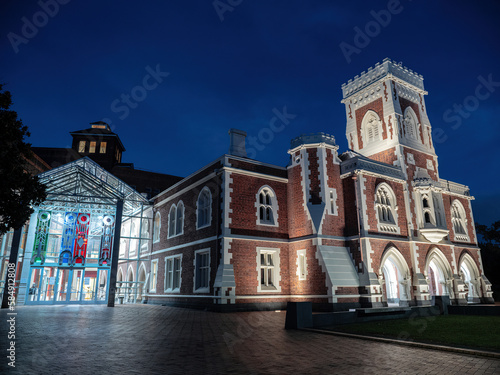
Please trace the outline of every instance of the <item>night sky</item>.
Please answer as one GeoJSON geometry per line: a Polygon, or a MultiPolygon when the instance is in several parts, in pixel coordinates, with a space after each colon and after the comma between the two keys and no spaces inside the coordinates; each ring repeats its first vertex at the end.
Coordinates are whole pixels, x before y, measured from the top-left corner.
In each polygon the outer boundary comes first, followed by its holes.
{"type": "Polygon", "coordinates": [[[443,1],[260,1],[242,0],[198,1],[123,1],[115,2],[65,0],[17,1],[4,0],[0,6],[0,80],[13,95],[14,108],[33,134],[29,140],[34,146],[71,147],[70,131],[88,128],[90,122],[102,120],[109,122],[126,147],[122,162],[133,162],[137,168],[183,176],[187,176],[228,151],[228,128],[238,128],[259,139],[259,133],[269,135],[270,121],[286,107],[288,118],[282,130],[265,139],[253,156],[260,161],[287,166],[290,140],[303,133],[324,132],[334,135],[342,153],[347,149],[345,134],[346,117],[342,99],[341,85],[387,56],[423,75],[428,113],[433,130],[442,129],[434,140],[442,178],[468,185],[476,199],[473,203],[476,221],[487,224],[500,219],[497,208],[500,204],[498,154],[500,139],[500,118],[498,114],[500,95],[499,1],[443,1]],[[361,41],[359,30],[372,35],[361,41]],[[484,81],[491,81],[487,88],[476,89],[484,81]],[[346,55],[340,48],[341,44],[352,52],[346,55]]]}

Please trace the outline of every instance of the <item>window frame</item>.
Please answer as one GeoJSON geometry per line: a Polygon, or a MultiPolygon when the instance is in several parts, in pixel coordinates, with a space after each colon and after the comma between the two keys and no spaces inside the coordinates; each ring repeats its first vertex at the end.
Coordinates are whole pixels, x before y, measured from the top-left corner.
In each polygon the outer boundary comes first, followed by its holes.
{"type": "Polygon", "coordinates": [[[153,229],[153,243],[157,243],[160,241],[161,221],[161,215],[160,211],[156,211],[154,218],[153,229]],[[157,220],[158,218],[158,222],[157,220]]]}
{"type": "Polygon", "coordinates": [[[307,280],[308,271],[307,270],[307,254],[305,249],[300,249],[302,250],[297,250],[297,262],[296,260],[297,267],[297,271],[296,273],[300,281],[307,280]]]}
{"type": "Polygon", "coordinates": [[[92,153],[96,153],[97,143],[96,141],[90,141],[89,144],[89,151],[87,152],[92,153]]]}
{"type": "Polygon", "coordinates": [[[454,199],[450,207],[450,213],[452,228],[453,228],[454,238],[455,241],[466,242],[470,242],[470,238],[468,232],[467,226],[468,222],[465,209],[462,204],[458,199],[454,199]],[[457,225],[458,223],[463,230],[463,232],[457,231],[457,225]],[[457,217],[453,214],[455,213],[459,216],[457,217]]]}
{"type": "Polygon", "coordinates": [[[263,185],[258,191],[256,195],[255,207],[256,209],[256,225],[274,227],[279,227],[279,217],[278,213],[279,207],[277,198],[276,194],[272,188],[267,185],[263,185]],[[272,213],[273,221],[262,220],[260,215],[261,209],[268,210],[272,213]],[[261,203],[261,194],[264,194],[264,202],[261,203]],[[268,196],[270,198],[270,202],[266,201],[268,196]]]}
{"type": "Polygon", "coordinates": [[[178,254],[165,257],[165,265],[164,288],[164,292],[176,293],[180,293],[180,288],[182,284],[182,254],[178,254]],[[176,262],[178,260],[179,268],[177,269],[175,268],[176,262]],[[170,263],[172,265],[172,269],[170,271],[169,267],[170,263]],[[176,280],[176,274],[178,274],[178,280],[176,280]],[[178,287],[174,287],[176,283],[178,287]]]}
{"type": "Polygon", "coordinates": [[[101,143],[100,141],[99,148],[99,153],[102,154],[106,154],[107,148],[107,143],[106,141],[102,141],[101,143]]]}
{"type": "Polygon", "coordinates": [[[151,276],[149,290],[151,292],[156,293],[157,289],[156,284],[157,286],[158,266],[158,259],[155,259],[151,261],[151,276]]]}
{"type": "Polygon", "coordinates": [[[400,229],[398,223],[398,216],[397,211],[398,209],[396,197],[392,188],[387,182],[381,182],[376,187],[374,195],[374,208],[377,221],[377,228],[379,232],[384,233],[400,234],[400,229]],[[384,219],[384,216],[390,217],[391,220],[384,219]]]}
{"type": "Polygon", "coordinates": [[[79,141],[78,150],[79,153],[85,153],[86,151],[85,152],[86,146],[86,141],[79,141]],[[82,147],[83,145],[83,149],[82,151],[82,147]]]}
{"type": "Polygon", "coordinates": [[[280,248],[271,248],[257,247],[256,255],[257,271],[257,292],[281,292],[281,287],[280,258],[280,248]],[[261,285],[261,276],[262,268],[266,269],[265,275],[267,275],[270,268],[272,271],[273,286],[265,285],[261,285]],[[261,255],[272,255],[272,266],[268,265],[261,265],[261,255]]]}
{"type": "Polygon", "coordinates": [[[194,253],[193,266],[194,264],[193,285],[193,293],[210,293],[210,283],[211,263],[210,248],[206,248],[204,249],[196,250],[194,253]],[[206,282],[206,286],[199,286],[201,272],[200,271],[201,267],[199,263],[198,258],[204,256],[208,256],[207,265],[202,267],[207,269],[206,282]]]}
{"type": "Polygon", "coordinates": [[[210,190],[206,185],[201,191],[198,196],[197,202],[196,217],[196,229],[202,229],[211,226],[212,218],[212,195],[210,190]],[[206,222],[200,225],[200,218],[202,213],[202,209],[206,211],[206,222]],[[205,206],[201,206],[200,200],[203,196],[207,197],[207,202],[205,206]]]}

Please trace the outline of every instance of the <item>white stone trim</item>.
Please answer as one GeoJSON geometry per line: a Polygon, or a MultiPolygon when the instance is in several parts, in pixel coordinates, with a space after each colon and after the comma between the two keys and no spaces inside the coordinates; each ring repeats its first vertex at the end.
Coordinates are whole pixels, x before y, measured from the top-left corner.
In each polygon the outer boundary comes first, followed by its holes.
{"type": "Polygon", "coordinates": [[[222,169],[230,172],[248,176],[253,177],[261,178],[284,183],[288,183],[288,179],[286,178],[269,175],[261,173],[244,170],[230,167],[223,167],[222,169]]]}
{"type": "Polygon", "coordinates": [[[156,283],[158,282],[158,265],[159,261],[158,259],[154,259],[152,260],[151,261],[151,272],[152,278],[151,276],[150,281],[149,292],[151,292],[155,293],[157,289],[156,283]],[[156,274],[155,276],[153,271],[154,269],[153,264],[156,264],[156,274]],[[152,283],[152,282],[155,277],[156,277],[156,282],[153,286],[152,283]]]}
{"type": "Polygon", "coordinates": [[[401,230],[398,224],[398,209],[396,197],[393,190],[391,186],[384,182],[380,182],[377,186],[375,190],[374,202],[374,206],[375,216],[377,219],[377,230],[380,232],[396,234],[400,234],[401,230]],[[383,222],[379,216],[379,213],[377,207],[377,193],[379,189],[383,189],[387,191],[389,195],[390,203],[390,207],[391,213],[393,217],[394,223],[383,222]]]}

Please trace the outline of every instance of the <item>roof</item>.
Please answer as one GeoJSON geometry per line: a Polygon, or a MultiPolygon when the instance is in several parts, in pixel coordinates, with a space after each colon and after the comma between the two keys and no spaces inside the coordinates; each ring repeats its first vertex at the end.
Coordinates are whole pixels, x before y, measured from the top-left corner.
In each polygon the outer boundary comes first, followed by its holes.
{"type": "MultiPolygon", "coordinates": [[[[78,135],[88,135],[109,136],[116,137],[120,146],[121,146],[122,152],[126,150],[118,135],[110,130],[109,127],[105,128],[106,129],[100,128],[95,128],[91,127],[91,128],[84,129],[70,132],[71,136],[78,135]]],[[[102,122],[98,122],[96,123],[91,123],[91,125],[93,124],[102,125],[106,125],[107,127],[107,124],[102,122]]]]}

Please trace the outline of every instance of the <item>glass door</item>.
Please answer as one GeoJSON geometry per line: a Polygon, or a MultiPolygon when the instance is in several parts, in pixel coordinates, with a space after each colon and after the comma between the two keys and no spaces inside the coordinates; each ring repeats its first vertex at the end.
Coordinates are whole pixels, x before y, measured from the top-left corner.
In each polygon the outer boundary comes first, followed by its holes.
{"type": "Polygon", "coordinates": [[[95,302],[96,297],[97,277],[98,272],[97,268],[86,268],[84,276],[82,293],[83,295],[82,302],[95,302]]]}
{"type": "Polygon", "coordinates": [[[58,268],[58,272],[56,288],[56,303],[65,303],[68,301],[70,294],[71,276],[72,270],[65,268],[58,268]]]}
{"type": "Polygon", "coordinates": [[[70,302],[79,302],[81,298],[81,294],[84,270],[82,269],[75,269],[71,271],[72,273],[72,278],[70,292],[70,302]]]}

